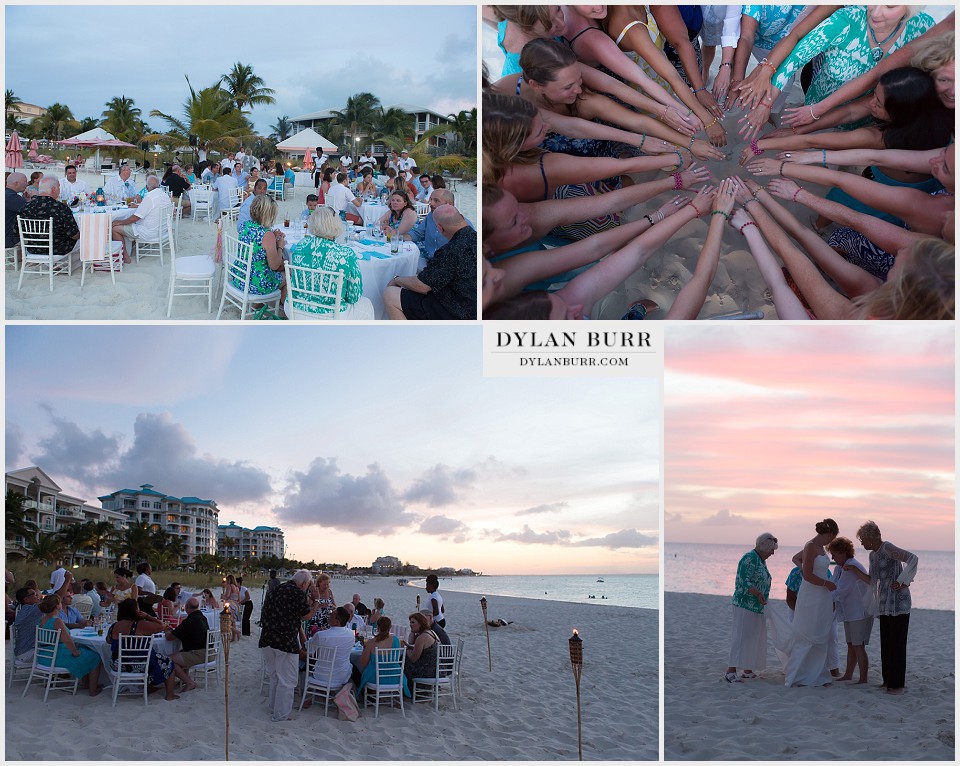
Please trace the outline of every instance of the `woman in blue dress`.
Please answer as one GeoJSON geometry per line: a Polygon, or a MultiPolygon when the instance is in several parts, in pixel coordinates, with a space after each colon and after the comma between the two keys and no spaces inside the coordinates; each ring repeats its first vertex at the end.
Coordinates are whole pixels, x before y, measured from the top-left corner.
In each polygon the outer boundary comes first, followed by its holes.
{"type": "MultiPolygon", "coordinates": [[[[376,670],[377,662],[375,649],[393,649],[400,648],[400,642],[397,636],[390,634],[392,623],[389,617],[383,616],[376,622],[377,632],[372,639],[365,642],[359,665],[361,676],[357,691],[357,699],[362,701],[365,687],[369,684],[376,682],[376,670]]],[[[403,676],[403,692],[405,697],[411,697],[407,678],[403,676]]]]}
{"type": "MultiPolygon", "coordinates": [[[[60,634],[60,640],[54,660],[54,667],[65,668],[72,677],[80,679],[86,677],[90,696],[96,696],[100,693],[99,676],[101,662],[99,653],[86,647],[77,647],[64,623],[56,616],[61,608],[60,596],[52,594],[43,598],[38,607],[43,616],[39,624],[41,628],[58,630],[60,634]]],[[[49,663],[38,660],[38,664],[49,667],[49,663]]]]}

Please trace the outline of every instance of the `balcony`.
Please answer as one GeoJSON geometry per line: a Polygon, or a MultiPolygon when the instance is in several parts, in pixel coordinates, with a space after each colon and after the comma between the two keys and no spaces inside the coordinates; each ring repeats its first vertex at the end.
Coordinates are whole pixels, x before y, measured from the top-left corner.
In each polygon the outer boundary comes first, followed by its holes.
{"type": "Polygon", "coordinates": [[[39,503],[34,500],[29,499],[23,502],[24,509],[35,509],[40,512],[55,512],[55,504],[52,502],[43,502],[39,503]]]}

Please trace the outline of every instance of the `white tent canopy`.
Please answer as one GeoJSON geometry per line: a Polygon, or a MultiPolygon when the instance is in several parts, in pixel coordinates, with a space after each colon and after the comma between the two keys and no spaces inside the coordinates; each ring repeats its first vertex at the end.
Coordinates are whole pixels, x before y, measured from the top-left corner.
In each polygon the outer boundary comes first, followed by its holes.
{"type": "Polygon", "coordinates": [[[339,148],[334,144],[311,128],[306,128],[293,136],[277,144],[277,149],[286,152],[302,152],[311,151],[320,146],[324,152],[330,152],[335,151],[339,148]]]}
{"type": "Polygon", "coordinates": [[[97,127],[72,137],[66,140],[72,143],[105,141],[116,140],[115,136],[105,130],[101,127],[97,127]]]}

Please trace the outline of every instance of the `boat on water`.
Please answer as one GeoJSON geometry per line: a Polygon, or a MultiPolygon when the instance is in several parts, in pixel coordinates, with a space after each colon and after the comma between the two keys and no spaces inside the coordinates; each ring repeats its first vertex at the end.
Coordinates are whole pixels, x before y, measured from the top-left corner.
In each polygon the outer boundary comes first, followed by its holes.
{"type": "Polygon", "coordinates": [[[604,582],[604,579],[602,578],[597,578],[597,582],[602,583],[604,582]]]}

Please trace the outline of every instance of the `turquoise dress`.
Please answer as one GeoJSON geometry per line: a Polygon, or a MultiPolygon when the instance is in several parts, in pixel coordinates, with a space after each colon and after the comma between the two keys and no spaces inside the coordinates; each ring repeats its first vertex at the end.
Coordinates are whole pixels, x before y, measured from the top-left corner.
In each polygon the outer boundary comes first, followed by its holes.
{"type": "MultiPolygon", "coordinates": [[[[363,697],[363,690],[367,684],[376,683],[376,655],[372,654],[370,660],[361,675],[361,679],[357,691],[357,698],[362,701],[363,697]]],[[[403,676],[403,692],[405,697],[412,697],[406,676],[403,676]]],[[[391,648],[399,648],[400,644],[399,639],[393,635],[392,640],[391,648]]]]}
{"type": "MultiPolygon", "coordinates": [[[[61,641],[57,648],[54,666],[66,669],[73,678],[81,678],[89,673],[100,664],[100,653],[86,647],[77,647],[81,654],[75,658],[61,641]]],[[[52,615],[40,624],[41,628],[53,629],[53,623],[56,619],[56,615],[52,615]]],[[[50,665],[38,658],[38,664],[48,667],[50,665]]]]}
{"type": "MultiPolygon", "coordinates": [[[[279,290],[284,278],[283,272],[275,272],[269,267],[266,253],[262,245],[263,236],[270,230],[251,220],[246,222],[240,227],[238,239],[242,243],[249,243],[253,245],[251,274],[250,279],[250,294],[259,295],[265,295],[279,290]]],[[[231,276],[231,282],[236,289],[242,289],[242,284],[231,276]]]]}

